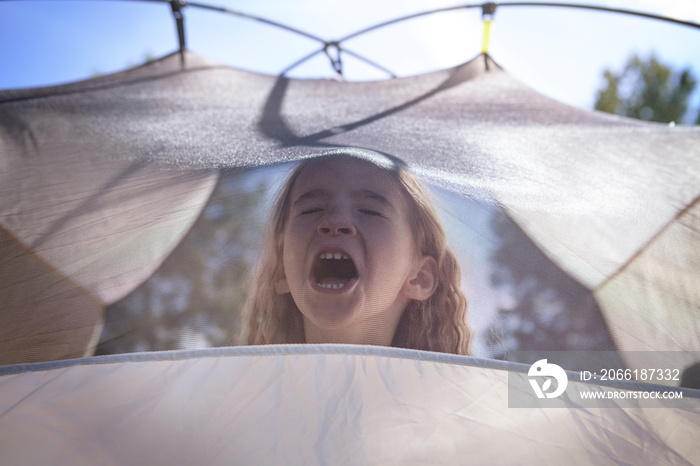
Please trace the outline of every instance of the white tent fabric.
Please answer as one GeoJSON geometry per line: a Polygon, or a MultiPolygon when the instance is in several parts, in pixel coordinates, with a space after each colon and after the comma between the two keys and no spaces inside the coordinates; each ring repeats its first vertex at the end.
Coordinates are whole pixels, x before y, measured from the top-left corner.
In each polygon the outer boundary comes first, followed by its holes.
{"type": "Polygon", "coordinates": [[[700,202],[696,200],[658,235],[650,243],[623,272],[613,277],[595,292],[601,303],[602,310],[611,322],[610,330],[617,342],[622,342],[625,350],[647,352],[663,348],[667,351],[675,351],[672,362],[660,354],[648,356],[643,360],[627,361],[632,367],[643,367],[652,361],[660,367],[667,364],[686,367],[698,362],[688,353],[682,352],[700,347],[700,279],[696,276],[700,266],[700,246],[697,241],[700,230],[700,202]]]}
{"type": "MultiPolygon", "coordinates": [[[[135,464],[359,464],[617,464],[692,465],[700,461],[700,391],[687,391],[680,407],[617,407],[613,401],[603,402],[596,408],[509,408],[507,363],[459,356],[378,347],[293,345],[116,356],[6,368],[0,375],[0,446],[5,464],[108,465],[135,464]]],[[[570,386],[584,386],[579,382],[570,382],[570,386]]]]}
{"type": "MultiPolygon", "coordinates": [[[[0,364],[27,363],[92,355],[101,331],[106,306],[124,297],[153,273],[188,231],[208,200],[219,174],[211,170],[172,170],[172,166],[139,160],[126,150],[109,151],[97,133],[123,133],[119,125],[89,129],[95,122],[89,111],[75,111],[69,100],[42,112],[36,106],[45,92],[54,95],[57,89],[30,91],[31,99],[23,100],[25,91],[6,91],[0,101],[4,101],[0,117],[0,256],[0,364]],[[14,103],[18,97],[24,111],[17,112],[14,103]]],[[[90,90],[95,81],[60,87],[58,94],[90,90]]],[[[148,77],[141,68],[129,74],[136,79],[148,77]]],[[[115,77],[108,76],[98,81],[102,87],[110,85],[115,77]]]]}
{"type": "Polygon", "coordinates": [[[3,257],[0,268],[0,349],[0,364],[43,361],[91,355],[99,337],[104,317],[104,306],[124,297],[153,273],[191,227],[213,190],[217,177],[215,172],[190,172],[166,171],[154,164],[146,165],[127,161],[95,160],[90,152],[69,152],[69,156],[51,157],[51,144],[47,143],[42,156],[31,156],[0,146],[5,169],[0,176],[0,253],[3,257]]]}

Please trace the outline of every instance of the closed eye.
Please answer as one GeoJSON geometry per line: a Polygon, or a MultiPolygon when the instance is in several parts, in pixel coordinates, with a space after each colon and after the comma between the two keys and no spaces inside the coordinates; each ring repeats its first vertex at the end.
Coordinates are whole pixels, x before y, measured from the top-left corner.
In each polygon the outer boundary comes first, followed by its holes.
{"type": "Polygon", "coordinates": [[[301,215],[302,215],[310,214],[322,211],[322,208],[318,207],[313,207],[315,208],[309,208],[301,211],[300,214],[301,215]]]}
{"type": "Polygon", "coordinates": [[[370,209],[359,209],[360,212],[369,215],[374,216],[378,216],[383,217],[383,214],[380,212],[370,209]]]}

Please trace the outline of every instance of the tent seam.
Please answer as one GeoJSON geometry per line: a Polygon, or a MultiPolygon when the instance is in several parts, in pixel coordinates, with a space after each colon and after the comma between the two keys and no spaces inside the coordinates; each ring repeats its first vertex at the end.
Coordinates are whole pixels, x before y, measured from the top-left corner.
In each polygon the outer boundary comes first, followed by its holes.
{"type": "Polygon", "coordinates": [[[627,261],[620,266],[617,270],[610,275],[597,286],[592,289],[593,293],[599,292],[604,287],[622,273],[641,255],[662,236],[684,215],[698,204],[700,203],[700,194],[698,194],[688,205],[678,212],[642,246],[629,257],[627,261]]]}

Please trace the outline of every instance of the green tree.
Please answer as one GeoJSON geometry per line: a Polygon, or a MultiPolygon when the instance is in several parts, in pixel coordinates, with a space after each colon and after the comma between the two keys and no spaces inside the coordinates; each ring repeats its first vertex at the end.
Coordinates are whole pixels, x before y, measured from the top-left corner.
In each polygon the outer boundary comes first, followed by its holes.
{"type": "MultiPolygon", "coordinates": [[[[500,359],[517,360],[517,351],[612,351],[615,347],[602,314],[591,292],[552,262],[508,216],[501,212],[492,216],[490,228],[498,246],[490,255],[492,270],[490,279],[493,289],[510,297],[507,308],[501,308],[487,335],[488,343],[493,356],[500,359]]],[[[582,354],[576,364],[583,363],[586,355],[582,354]]],[[[572,360],[579,358],[572,353],[572,360]]]]}
{"type": "MultiPolygon", "coordinates": [[[[673,71],[670,67],[663,64],[652,54],[647,61],[634,54],[619,74],[609,69],[604,72],[604,87],[598,91],[595,109],[616,114],[643,120],[661,122],[683,122],[688,110],[689,99],[697,83],[696,79],[688,68],[678,71],[673,71]]],[[[700,114],[695,121],[700,124],[700,114]]]]}

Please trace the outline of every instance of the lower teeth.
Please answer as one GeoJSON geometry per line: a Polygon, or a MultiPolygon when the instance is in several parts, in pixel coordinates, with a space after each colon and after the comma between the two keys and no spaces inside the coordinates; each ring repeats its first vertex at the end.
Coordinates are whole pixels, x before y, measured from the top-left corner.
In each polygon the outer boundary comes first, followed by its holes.
{"type": "Polygon", "coordinates": [[[329,284],[317,283],[317,284],[320,288],[329,289],[340,289],[344,287],[346,285],[343,283],[329,284]]]}

